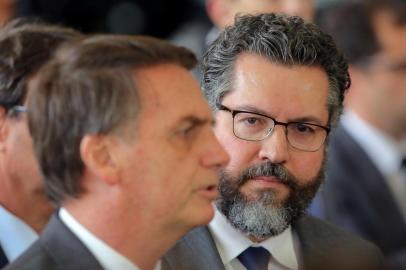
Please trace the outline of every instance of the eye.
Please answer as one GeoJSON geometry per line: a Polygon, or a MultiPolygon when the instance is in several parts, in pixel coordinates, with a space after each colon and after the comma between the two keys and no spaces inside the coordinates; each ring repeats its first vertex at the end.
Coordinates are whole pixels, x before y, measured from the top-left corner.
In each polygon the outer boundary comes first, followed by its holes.
{"type": "Polygon", "coordinates": [[[253,117],[249,118],[248,118],[245,120],[247,124],[252,125],[254,125],[258,123],[258,119],[253,117]]]}
{"type": "Polygon", "coordinates": [[[304,134],[311,134],[315,132],[315,130],[313,126],[309,124],[303,123],[291,123],[291,130],[292,128],[294,132],[304,134]]]}
{"type": "Polygon", "coordinates": [[[259,126],[266,125],[267,121],[264,117],[259,116],[251,114],[245,113],[241,113],[237,115],[236,114],[235,120],[238,125],[244,125],[248,127],[254,127],[259,126]]]}
{"type": "Polygon", "coordinates": [[[191,137],[194,133],[195,135],[196,128],[197,126],[193,124],[188,124],[184,126],[179,128],[176,133],[180,137],[185,137],[183,138],[191,137]]]}

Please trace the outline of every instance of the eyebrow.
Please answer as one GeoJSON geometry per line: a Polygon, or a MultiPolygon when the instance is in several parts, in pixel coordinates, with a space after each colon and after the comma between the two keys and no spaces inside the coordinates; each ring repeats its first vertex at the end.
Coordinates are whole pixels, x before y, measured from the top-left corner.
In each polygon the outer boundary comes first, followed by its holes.
{"type": "MultiPolygon", "coordinates": [[[[294,118],[290,119],[287,121],[288,123],[293,122],[299,122],[313,124],[311,123],[324,126],[329,124],[324,124],[321,120],[316,117],[312,116],[302,116],[298,118],[294,118]]],[[[265,111],[256,107],[249,105],[245,105],[241,106],[238,106],[235,110],[247,111],[248,112],[256,113],[273,118],[276,120],[278,120],[276,118],[270,115],[265,111]]]]}
{"type": "Polygon", "coordinates": [[[197,126],[199,126],[203,125],[207,123],[213,124],[214,123],[214,119],[210,118],[200,118],[196,116],[192,115],[188,115],[181,118],[177,123],[188,122],[197,126]]]}

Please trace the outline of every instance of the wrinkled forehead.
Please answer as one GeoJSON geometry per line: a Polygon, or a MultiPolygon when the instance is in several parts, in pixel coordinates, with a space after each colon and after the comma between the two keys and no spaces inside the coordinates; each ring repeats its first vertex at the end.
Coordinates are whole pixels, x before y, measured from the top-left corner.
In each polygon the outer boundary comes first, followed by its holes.
{"type": "Polygon", "coordinates": [[[282,117],[283,121],[294,120],[303,117],[309,117],[318,118],[321,124],[325,124],[328,119],[328,103],[329,83],[327,73],[321,68],[317,66],[285,65],[276,63],[258,55],[254,54],[243,54],[237,60],[234,69],[230,91],[225,94],[222,100],[224,106],[229,106],[233,105],[232,109],[242,110],[251,107],[264,112],[273,117],[282,117]]]}

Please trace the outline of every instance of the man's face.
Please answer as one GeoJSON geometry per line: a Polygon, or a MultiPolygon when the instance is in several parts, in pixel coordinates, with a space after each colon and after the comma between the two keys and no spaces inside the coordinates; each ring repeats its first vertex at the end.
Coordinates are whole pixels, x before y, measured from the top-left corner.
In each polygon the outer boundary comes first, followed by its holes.
{"type": "MultiPolygon", "coordinates": [[[[294,220],[300,216],[317,190],[323,176],[324,146],[313,152],[307,152],[295,149],[287,142],[285,126],[276,125],[270,136],[261,141],[248,141],[237,138],[233,133],[233,119],[230,112],[219,110],[216,115],[215,134],[230,156],[230,161],[223,172],[220,187],[221,198],[217,203],[218,208],[224,213],[234,226],[257,239],[263,239],[281,232],[294,220]]],[[[232,90],[222,99],[222,105],[232,110],[240,110],[264,114],[281,122],[292,122],[296,121],[328,126],[328,109],[327,105],[328,85],[328,79],[326,73],[317,67],[303,67],[297,66],[289,67],[275,64],[257,55],[245,53],[239,56],[236,62],[232,90]]]]}
{"type": "Polygon", "coordinates": [[[368,67],[368,72],[365,78],[367,83],[368,93],[375,98],[376,108],[376,117],[385,117],[381,120],[387,124],[386,125],[390,124],[394,133],[392,134],[400,138],[406,131],[406,50],[404,49],[406,45],[406,24],[397,24],[394,17],[389,12],[381,11],[373,16],[374,28],[378,39],[381,44],[380,50],[372,59],[368,67]]]}
{"type": "Polygon", "coordinates": [[[137,208],[142,209],[142,219],[161,225],[168,229],[178,228],[183,230],[196,226],[206,224],[210,221],[214,214],[212,202],[218,194],[217,188],[218,182],[218,168],[228,163],[228,156],[217,140],[212,130],[213,117],[210,110],[200,91],[197,83],[193,77],[187,70],[173,64],[166,64],[142,69],[136,72],[135,76],[141,99],[141,111],[134,126],[136,131],[130,145],[124,145],[121,161],[123,165],[122,176],[125,181],[129,196],[137,208]]]}
{"type": "Polygon", "coordinates": [[[34,156],[32,142],[28,129],[26,112],[18,112],[12,109],[7,113],[2,107],[1,146],[1,157],[0,162],[3,184],[2,188],[4,192],[2,196],[9,210],[18,216],[38,231],[46,222],[52,211],[51,203],[46,198],[41,178],[38,164],[34,156]]]}

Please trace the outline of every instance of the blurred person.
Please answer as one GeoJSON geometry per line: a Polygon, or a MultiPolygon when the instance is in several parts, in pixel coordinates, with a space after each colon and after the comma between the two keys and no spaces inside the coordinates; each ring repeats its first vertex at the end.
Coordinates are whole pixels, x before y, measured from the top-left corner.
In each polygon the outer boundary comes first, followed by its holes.
{"type": "Polygon", "coordinates": [[[158,260],[175,241],[193,227],[209,223],[214,214],[211,202],[217,195],[217,169],[228,161],[228,157],[214,136],[212,129],[213,120],[208,106],[201,94],[197,83],[189,71],[196,63],[194,55],[188,50],[154,38],[103,35],[91,37],[62,48],[50,63],[39,72],[30,83],[27,104],[29,127],[32,135],[34,148],[44,175],[45,189],[59,210],[52,218],[39,239],[20,257],[5,269],[153,269],[158,260]]]}
{"type": "Polygon", "coordinates": [[[406,174],[402,180],[401,169],[402,161],[406,156],[406,149],[402,149],[402,143],[405,143],[406,121],[406,2],[397,0],[370,0],[366,2],[341,4],[332,7],[324,13],[320,24],[335,37],[338,45],[345,53],[349,59],[352,85],[345,99],[345,112],[338,127],[331,137],[331,146],[328,154],[327,179],[318,202],[321,207],[321,215],[329,221],[345,228],[377,244],[384,253],[389,269],[406,269],[406,174]]]}
{"type": "Polygon", "coordinates": [[[382,255],[377,247],[370,243],[322,221],[304,214],[324,177],[324,164],[327,147],[326,143],[330,129],[336,122],[341,111],[344,94],[350,83],[347,62],[337,50],[331,37],[321,32],[316,25],[304,22],[301,18],[269,13],[237,17],[235,24],[227,28],[211,46],[203,59],[203,90],[215,115],[215,134],[230,156],[230,161],[222,171],[219,186],[220,196],[216,202],[216,214],[209,226],[196,229],[186,235],[164,256],[163,270],[223,269],[232,270],[250,269],[355,269],[379,269],[382,255]]]}
{"type": "Polygon", "coordinates": [[[37,162],[34,157],[31,140],[25,116],[21,114],[20,108],[25,102],[27,91],[27,81],[51,56],[54,50],[63,42],[81,35],[77,32],[70,29],[22,19],[16,19],[8,23],[0,29],[0,162],[0,268],[20,255],[31,243],[35,241],[49,219],[53,209],[44,192],[37,162]]]}
{"type": "Polygon", "coordinates": [[[289,15],[299,16],[308,21],[312,21],[314,16],[314,0],[206,0],[206,6],[207,12],[213,23],[217,28],[221,30],[230,25],[234,22],[234,17],[238,14],[245,14],[268,13],[272,12],[277,13],[283,13],[289,15]]]}
{"type": "MultiPolygon", "coordinates": [[[[180,28],[171,38],[175,43],[185,46],[191,49],[200,57],[204,54],[208,47],[217,37],[222,30],[233,23],[234,17],[238,14],[244,14],[267,13],[271,12],[284,13],[290,15],[297,15],[302,17],[308,21],[312,21],[314,16],[314,0],[205,0],[205,8],[208,16],[212,24],[210,25],[200,22],[194,23],[188,22],[185,26],[180,28]]],[[[200,76],[199,71],[196,71],[196,76],[200,76]]]]}

